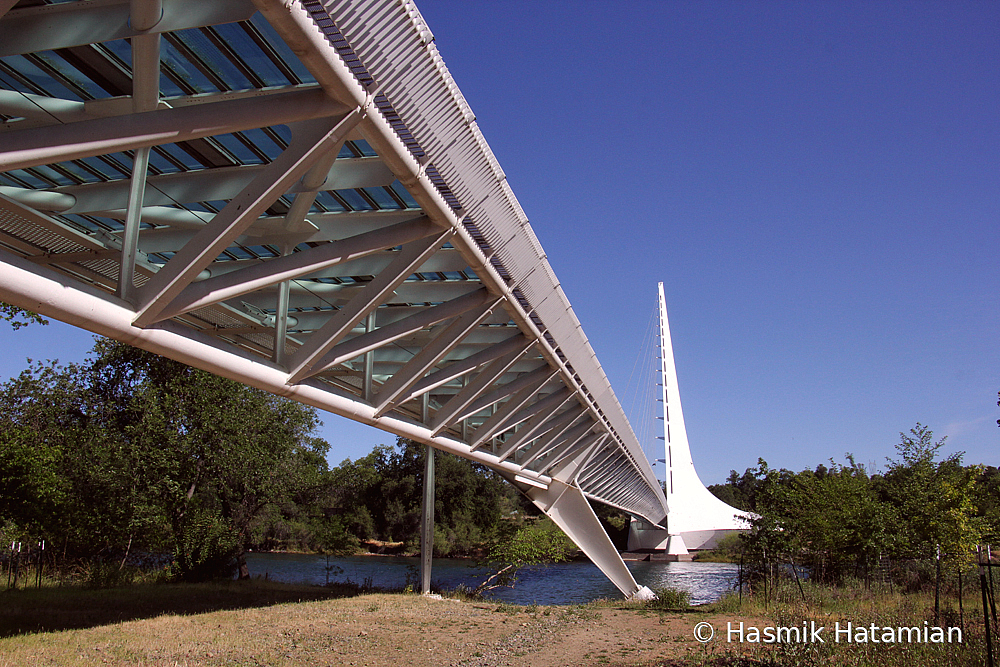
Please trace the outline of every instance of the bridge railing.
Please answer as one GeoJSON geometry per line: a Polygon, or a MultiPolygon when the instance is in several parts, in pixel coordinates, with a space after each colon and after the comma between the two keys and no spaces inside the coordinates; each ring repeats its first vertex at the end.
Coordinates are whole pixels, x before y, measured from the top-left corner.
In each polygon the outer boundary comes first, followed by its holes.
{"type": "MultiPolygon", "coordinates": [[[[305,0],[304,5],[332,44],[339,45],[341,54],[355,63],[351,70],[363,85],[374,85],[380,109],[395,121],[394,128],[400,137],[406,137],[406,149],[424,165],[438,191],[460,218],[470,236],[500,280],[512,287],[510,308],[520,310],[521,319],[530,321],[550,359],[557,358],[566,372],[566,379],[607,430],[610,441],[620,448],[637,475],[620,486],[652,486],[652,494],[643,493],[644,515],[655,515],[664,506],[656,496],[660,488],[598,360],[499,164],[478,127],[474,115],[437,50],[432,33],[413,3],[388,0],[370,0],[365,2],[305,0]]],[[[626,495],[607,491],[600,499],[616,506],[636,507],[635,499],[625,503],[626,495]]]]}

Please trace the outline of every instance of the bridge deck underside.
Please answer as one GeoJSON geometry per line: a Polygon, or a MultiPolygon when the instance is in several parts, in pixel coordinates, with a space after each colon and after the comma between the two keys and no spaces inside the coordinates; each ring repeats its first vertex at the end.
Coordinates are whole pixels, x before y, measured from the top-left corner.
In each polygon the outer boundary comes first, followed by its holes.
{"type": "Polygon", "coordinates": [[[296,388],[309,387],[311,403],[487,464],[525,488],[547,489],[555,479],[575,486],[588,496],[659,524],[667,510],[661,489],[534,235],[414,7],[393,2],[305,2],[287,7],[272,0],[35,2],[0,3],[0,262],[30,284],[21,289],[0,285],[0,298],[198,364],[200,356],[182,352],[184,338],[217,353],[216,372],[230,357],[250,364],[248,381],[297,398],[296,388]],[[48,295],[56,283],[107,304],[107,314],[66,314],[48,295]],[[169,331],[175,342],[148,343],[152,331],[169,331]]]}

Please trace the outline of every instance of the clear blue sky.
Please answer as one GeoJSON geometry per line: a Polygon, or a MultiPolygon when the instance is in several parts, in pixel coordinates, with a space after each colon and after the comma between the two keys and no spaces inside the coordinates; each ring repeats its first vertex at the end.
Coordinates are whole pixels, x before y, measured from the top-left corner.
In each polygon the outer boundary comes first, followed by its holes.
{"type": "MultiPolygon", "coordinates": [[[[696,467],[707,484],[766,459],[773,466],[800,470],[852,452],[861,463],[883,464],[902,432],[920,421],[949,438],[946,451],[965,450],[966,462],[999,465],[1000,313],[1000,5],[994,2],[739,2],[418,2],[443,56],[511,183],[616,390],[623,393],[654,303],[656,282],[665,282],[683,405],[696,467]]],[[[17,373],[27,357],[81,360],[91,338],[55,324],[14,332],[2,328],[2,377],[17,373]]],[[[359,456],[394,437],[329,415],[322,435],[333,444],[332,461],[359,456]]]]}

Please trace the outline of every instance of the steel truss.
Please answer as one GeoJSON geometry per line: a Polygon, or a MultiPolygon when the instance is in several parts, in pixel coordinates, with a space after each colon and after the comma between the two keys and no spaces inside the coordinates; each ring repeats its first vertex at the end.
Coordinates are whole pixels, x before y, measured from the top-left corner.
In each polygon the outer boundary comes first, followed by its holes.
{"type": "Polygon", "coordinates": [[[573,539],[627,596],[640,591],[585,499],[589,497],[660,525],[667,512],[665,497],[586,338],[496,160],[435,48],[432,35],[413,4],[396,0],[292,1],[93,0],[47,4],[35,0],[0,0],[0,152],[0,298],[10,303],[485,464],[515,483],[573,539]]]}

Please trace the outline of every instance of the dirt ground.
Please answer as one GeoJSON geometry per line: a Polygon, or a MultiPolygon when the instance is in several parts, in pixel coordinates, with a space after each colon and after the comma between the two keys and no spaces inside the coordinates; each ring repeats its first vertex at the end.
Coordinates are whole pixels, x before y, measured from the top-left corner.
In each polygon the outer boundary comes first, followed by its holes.
{"type": "Polygon", "coordinates": [[[689,657],[704,657],[713,646],[695,642],[692,629],[700,621],[724,621],[699,612],[663,613],[615,605],[570,607],[517,607],[493,603],[463,602],[410,595],[372,595],[187,615],[167,615],[81,629],[28,634],[0,639],[0,665],[134,665],[179,666],[266,665],[437,666],[490,667],[508,665],[540,667],[570,665],[658,665],[689,657]]]}

